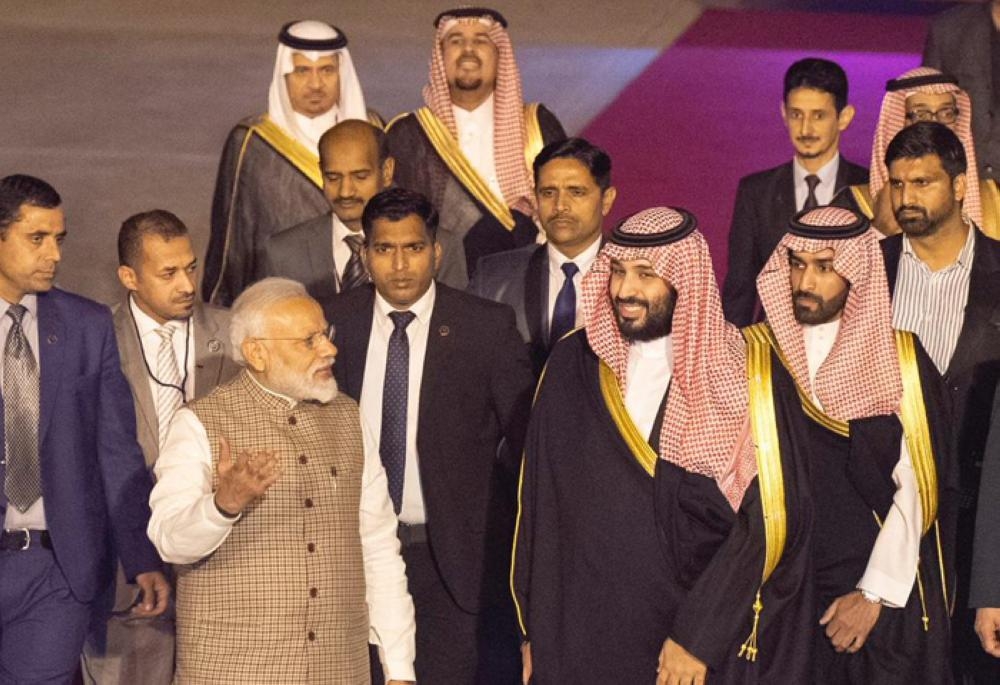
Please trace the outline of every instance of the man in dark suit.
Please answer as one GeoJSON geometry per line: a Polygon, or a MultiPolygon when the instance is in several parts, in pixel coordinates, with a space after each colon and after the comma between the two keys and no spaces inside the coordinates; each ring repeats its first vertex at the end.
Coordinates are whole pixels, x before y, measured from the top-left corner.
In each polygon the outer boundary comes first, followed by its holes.
{"type": "Polygon", "coordinates": [[[336,326],[339,354],[334,370],[341,389],[359,402],[362,415],[377,435],[391,495],[400,520],[399,532],[417,623],[417,682],[455,685],[517,682],[519,670],[517,629],[508,584],[518,462],[523,443],[533,383],[529,360],[510,309],[433,282],[442,249],[436,241],[437,212],[423,195],[402,189],[389,189],[372,198],[365,209],[366,259],[374,284],[338,296],[328,305],[328,320],[336,326]]]}
{"type": "Polygon", "coordinates": [[[743,177],[739,184],[728,241],[728,269],[722,292],[723,307],[727,320],[739,326],[747,326],[760,318],[755,279],[777,245],[793,215],[804,208],[831,204],[839,191],[848,186],[868,182],[867,170],[844,159],[839,153],[839,137],[853,119],[856,110],[848,102],[848,82],[843,69],[831,61],[815,58],[807,58],[792,64],[785,74],[781,112],[795,151],[793,161],[743,177]]]}
{"type": "Polygon", "coordinates": [[[888,146],[885,161],[889,171],[889,186],[893,210],[903,233],[881,241],[893,302],[893,327],[915,332],[943,377],[951,401],[962,494],[959,503],[942,502],[942,506],[959,506],[955,550],[957,578],[949,580],[949,596],[954,598],[953,641],[957,675],[982,678],[981,682],[998,682],[1000,671],[980,649],[972,631],[973,617],[968,607],[970,573],[977,495],[994,391],[1000,372],[1000,243],[985,236],[972,222],[963,219],[962,206],[966,185],[966,155],[960,139],[944,125],[925,121],[902,129],[888,146]]]}
{"type": "MultiPolygon", "coordinates": [[[[136,431],[147,467],[151,469],[158,458],[161,442],[173,413],[186,401],[200,397],[238,373],[239,367],[232,361],[228,336],[229,310],[201,303],[196,297],[197,262],[186,225],[169,211],[152,210],[125,219],[118,234],[119,278],[127,293],[114,312],[113,321],[123,372],[131,388],[136,414],[136,431]]],[[[139,594],[139,587],[125,582],[120,566],[112,613],[106,622],[99,616],[84,648],[86,680],[104,685],[137,683],[169,685],[174,678],[174,626],[171,612],[151,621],[131,616],[129,612],[139,594]]]]}
{"type": "Polygon", "coordinates": [[[493,254],[482,258],[468,290],[473,294],[510,305],[515,311],[518,328],[528,347],[536,376],[540,374],[552,345],[576,326],[580,307],[581,282],[600,250],[603,218],[611,211],[617,190],[611,185],[611,161],[606,152],[581,138],[570,138],[547,145],[534,160],[533,169],[539,217],[547,238],[546,243],[493,254]]]}
{"type": "Polygon", "coordinates": [[[5,311],[0,326],[4,340],[2,395],[3,399],[4,458],[1,462],[3,530],[0,542],[0,682],[69,682],[76,669],[92,607],[113,579],[115,553],[121,561],[127,577],[138,584],[144,594],[133,612],[142,616],[158,616],[167,608],[169,591],[158,554],[144,534],[149,517],[148,497],[151,485],[135,435],[135,417],[128,387],[120,368],[110,312],[104,306],[52,287],[66,232],[60,197],[49,184],[30,176],[17,175],[0,178],[0,305],[5,311]]]}
{"type": "Polygon", "coordinates": [[[1000,62],[996,48],[1000,42],[1000,0],[985,1],[978,4],[953,8],[936,17],[931,24],[924,49],[923,64],[956,77],[961,88],[968,93],[972,101],[972,129],[978,163],[982,177],[1000,180],[1000,127],[996,120],[1000,113],[997,100],[1000,95],[1000,88],[996,85],[1000,72],[1000,62]]]}
{"type": "Polygon", "coordinates": [[[264,275],[290,278],[304,284],[311,296],[322,304],[338,293],[368,282],[361,254],[364,237],[360,220],[365,206],[370,198],[392,183],[394,160],[390,157],[382,130],[364,121],[348,120],[336,125],[323,135],[319,144],[324,193],[333,210],[283,231],[269,238],[264,253],[264,275]]]}

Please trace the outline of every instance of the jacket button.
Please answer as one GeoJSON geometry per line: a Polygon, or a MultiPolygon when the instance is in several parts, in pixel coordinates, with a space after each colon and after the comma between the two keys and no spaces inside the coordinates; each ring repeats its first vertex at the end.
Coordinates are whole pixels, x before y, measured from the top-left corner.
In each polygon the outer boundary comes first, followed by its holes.
{"type": "Polygon", "coordinates": [[[312,588],[309,590],[309,594],[311,598],[315,598],[318,596],[318,592],[317,588],[312,588]]]}
{"type": "Polygon", "coordinates": [[[303,465],[308,463],[308,458],[304,455],[300,455],[298,459],[299,463],[303,465]]]}
{"type": "Polygon", "coordinates": [[[333,477],[337,477],[338,474],[337,469],[335,466],[331,466],[330,470],[332,478],[333,477]]]}
{"type": "Polygon", "coordinates": [[[307,508],[312,508],[313,506],[313,502],[310,498],[306,498],[304,502],[304,506],[307,508]]]}
{"type": "Polygon", "coordinates": [[[315,633],[313,631],[309,631],[307,634],[307,639],[310,641],[315,641],[316,637],[315,633]]]}
{"type": "Polygon", "coordinates": [[[288,419],[288,423],[291,425],[296,425],[297,421],[296,417],[294,416],[289,416],[288,419]]]}
{"type": "Polygon", "coordinates": [[[311,553],[315,552],[315,544],[313,543],[308,543],[307,546],[307,550],[310,554],[311,553]]]}

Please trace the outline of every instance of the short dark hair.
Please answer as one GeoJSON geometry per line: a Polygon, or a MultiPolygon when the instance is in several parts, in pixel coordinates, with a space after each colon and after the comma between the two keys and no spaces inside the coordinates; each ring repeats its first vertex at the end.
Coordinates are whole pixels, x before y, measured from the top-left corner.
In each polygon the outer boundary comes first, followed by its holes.
{"type": "Polygon", "coordinates": [[[15,174],[0,179],[0,237],[5,237],[9,226],[20,219],[20,208],[25,205],[47,209],[53,209],[59,207],[62,203],[61,198],[54,188],[43,180],[29,175],[15,174]]]}
{"type": "Polygon", "coordinates": [[[964,146],[955,133],[945,125],[935,122],[919,122],[902,129],[890,142],[885,153],[885,163],[887,170],[895,160],[902,158],[913,159],[936,154],[940,159],[942,166],[950,178],[954,179],[957,175],[966,173],[968,164],[964,146]]]}
{"type": "Polygon", "coordinates": [[[438,213],[433,205],[425,196],[420,193],[402,188],[394,187],[382,191],[371,198],[366,205],[362,217],[362,224],[365,234],[365,245],[370,246],[375,220],[384,219],[394,222],[399,221],[411,215],[415,215],[422,220],[432,242],[436,241],[436,237],[439,218],[438,213]]]}
{"type": "Polygon", "coordinates": [[[352,119],[348,119],[337,124],[323,133],[318,142],[318,148],[321,166],[325,161],[324,152],[331,139],[343,136],[354,136],[366,134],[371,135],[376,145],[379,165],[381,166],[389,156],[389,152],[386,135],[382,129],[366,121],[352,119]]]}
{"type": "Polygon", "coordinates": [[[141,258],[143,238],[148,235],[156,235],[168,241],[174,238],[188,235],[188,230],[184,223],[174,214],[165,210],[155,209],[130,216],[123,222],[119,231],[117,242],[119,265],[136,268],[141,258]]]}
{"type": "Polygon", "coordinates": [[[547,145],[539,152],[533,163],[534,182],[537,186],[541,168],[551,160],[561,158],[574,158],[586,167],[602,191],[607,190],[611,184],[611,160],[608,154],[602,149],[579,137],[570,137],[547,145]]]}
{"type": "Polygon", "coordinates": [[[847,77],[843,69],[837,64],[829,60],[818,58],[804,58],[792,64],[785,73],[783,91],[783,100],[787,105],[787,99],[790,92],[798,88],[808,88],[825,92],[831,94],[834,98],[836,111],[839,113],[848,103],[848,84],[847,77]]]}

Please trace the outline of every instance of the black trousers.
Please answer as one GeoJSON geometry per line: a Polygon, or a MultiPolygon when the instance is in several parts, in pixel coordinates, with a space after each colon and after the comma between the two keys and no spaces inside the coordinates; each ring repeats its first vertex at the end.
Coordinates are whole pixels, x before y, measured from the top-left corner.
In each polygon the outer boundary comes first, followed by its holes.
{"type": "MultiPolygon", "coordinates": [[[[416,621],[416,678],[421,685],[519,685],[521,672],[520,653],[520,638],[512,601],[506,601],[475,614],[464,611],[454,602],[438,572],[430,547],[425,543],[403,545],[402,553],[406,566],[409,591],[414,601],[416,621]]],[[[376,656],[373,660],[373,685],[384,683],[376,656]]]]}

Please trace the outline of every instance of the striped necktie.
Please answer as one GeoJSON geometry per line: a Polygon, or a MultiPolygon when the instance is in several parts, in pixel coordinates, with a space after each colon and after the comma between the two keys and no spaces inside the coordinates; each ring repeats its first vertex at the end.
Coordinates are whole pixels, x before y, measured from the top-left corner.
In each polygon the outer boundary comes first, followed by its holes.
{"type": "Polygon", "coordinates": [[[23,513],[41,496],[41,485],[38,440],[39,414],[39,378],[37,364],[22,325],[26,309],[22,304],[12,304],[5,313],[13,320],[4,346],[3,375],[4,428],[8,453],[4,488],[8,500],[19,511],[23,513]]]}
{"type": "Polygon", "coordinates": [[[170,422],[175,412],[183,403],[184,398],[181,389],[182,379],[173,345],[173,337],[177,329],[177,323],[171,321],[156,329],[156,333],[160,338],[157,356],[157,389],[156,406],[160,449],[163,447],[170,422]]]}
{"type": "Polygon", "coordinates": [[[363,243],[363,237],[358,234],[350,234],[345,236],[343,240],[348,246],[351,252],[351,255],[345,267],[341,284],[341,291],[346,292],[358,286],[369,282],[369,278],[361,257],[361,251],[363,243]]]}

